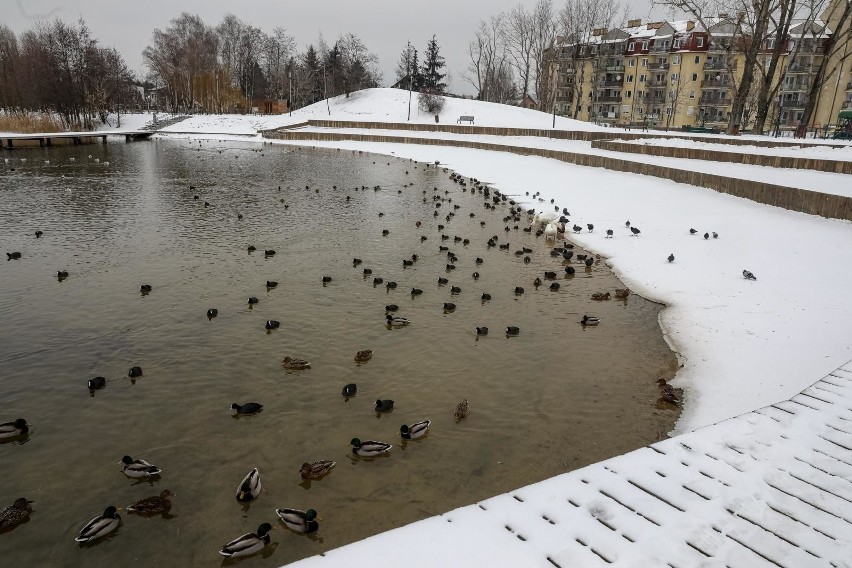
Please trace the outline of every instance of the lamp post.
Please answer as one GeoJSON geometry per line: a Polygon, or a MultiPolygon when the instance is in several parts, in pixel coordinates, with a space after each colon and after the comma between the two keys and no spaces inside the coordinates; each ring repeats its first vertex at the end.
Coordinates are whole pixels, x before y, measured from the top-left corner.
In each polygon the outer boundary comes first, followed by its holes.
{"type": "Polygon", "coordinates": [[[292,80],[292,63],[288,72],[289,84],[289,97],[288,104],[289,116],[292,117],[292,80]]]}
{"type": "Polygon", "coordinates": [[[410,51],[407,55],[408,85],[409,94],[408,107],[408,116],[407,121],[410,121],[411,102],[412,96],[412,74],[410,56],[410,51]]]}
{"type": "Polygon", "coordinates": [[[776,124],[775,137],[778,138],[781,133],[781,123],[783,107],[783,100],[782,95],[779,95],[778,102],[778,116],[776,124]]]}

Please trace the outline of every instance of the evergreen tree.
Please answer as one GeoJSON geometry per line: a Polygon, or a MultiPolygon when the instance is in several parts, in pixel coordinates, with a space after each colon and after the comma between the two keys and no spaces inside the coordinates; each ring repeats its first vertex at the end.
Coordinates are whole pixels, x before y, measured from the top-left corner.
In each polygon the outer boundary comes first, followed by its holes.
{"type": "Polygon", "coordinates": [[[445,60],[439,53],[439,48],[435,34],[433,37],[427,44],[424,56],[424,63],[421,69],[422,77],[422,89],[439,94],[444,94],[447,86],[443,81],[447,74],[440,71],[445,67],[445,60]]]}
{"type": "Polygon", "coordinates": [[[401,54],[395,70],[396,78],[396,83],[399,89],[409,90],[409,76],[411,83],[411,90],[419,90],[422,85],[422,78],[418,61],[417,50],[408,42],[401,54]]]}

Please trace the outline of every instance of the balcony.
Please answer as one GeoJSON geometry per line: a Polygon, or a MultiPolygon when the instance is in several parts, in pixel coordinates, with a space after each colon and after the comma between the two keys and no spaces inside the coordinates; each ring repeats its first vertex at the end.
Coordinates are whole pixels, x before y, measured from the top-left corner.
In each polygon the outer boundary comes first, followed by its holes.
{"type": "Polygon", "coordinates": [[[849,82],[846,86],[846,91],[852,91],[852,82],[849,82]]]}
{"type": "Polygon", "coordinates": [[[619,95],[607,95],[605,96],[601,96],[596,99],[596,103],[621,103],[623,98],[619,95]]]}
{"type": "Polygon", "coordinates": [[[654,70],[665,70],[669,69],[669,63],[654,62],[654,63],[649,63],[648,68],[654,70]]]}
{"type": "Polygon", "coordinates": [[[781,92],[788,92],[786,93],[795,92],[806,92],[810,89],[810,85],[807,83],[803,84],[796,84],[782,85],[780,89],[781,92]]]}
{"type": "Polygon", "coordinates": [[[703,107],[711,107],[715,108],[722,107],[730,107],[732,104],[732,99],[725,99],[709,98],[711,99],[699,98],[699,104],[703,107]]]}
{"type": "Polygon", "coordinates": [[[805,64],[793,63],[788,66],[786,70],[787,74],[809,74],[817,71],[817,65],[805,64]]]}
{"type": "Polygon", "coordinates": [[[805,101],[801,101],[795,100],[797,101],[783,101],[782,108],[786,110],[803,110],[805,107],[805,101]]]}
{"type": "Polygon", "coordinates": [[[664,88],[668,87],[669,83],[667,79],[660,80],[651,80],[647,82],[648,87],[653,88],[664,88]]]}
{"type": "Polygon", "coordinates": [[[666,53],[670,51],[670,46],[664,45],[653,45],[649,50],[650,53],[666,53]]]}
{"type": "MultiPolygon", "coordinates": [[[[703,67],[706,70],[713,70],[728,71],[728,64],[724,61],[717,60],[715,61],[707,60],[703,67]]],[[[736,62],[734,62],[731,69],[736,69],[736,62]]]]}
{"type": "Polygon", "coordinates": [[[622,65],[608,65],[603,69],[607,72],[612,73],[622,73],[625,71],[625,67],[622,65]]]}
{"type": "Polygon", "coordinates": [[[606,79],[598,83],[598,88],[604,88],[621,87],[623,84],[623,79],[606,79]]]}
{"type": "Polygon", "coordinates": [[[702,82],[701,87],[703,89],[729,89],[733,86],[731,82],[725,79],[719,80],[706,80],[702,82]]]}

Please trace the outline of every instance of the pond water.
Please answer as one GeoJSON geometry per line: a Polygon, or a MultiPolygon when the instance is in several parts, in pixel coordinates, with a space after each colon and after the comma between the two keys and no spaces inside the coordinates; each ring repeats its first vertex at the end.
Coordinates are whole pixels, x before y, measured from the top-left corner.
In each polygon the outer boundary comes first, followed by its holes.
{"type": "Polygon", "coordinates": [[[323,519],[318,532],[306,537],[283,529],[272,532],[273,547],[238,564],[277,566],[638,448],[666,436],[677,418],[677,409],[658,405],[657,378],[673,376],[677,363],[662,337],[657,318],[660,306],[632,294],[626,301],[593,302],[590,293],[623,287],[601,261],[569,278],[543,238],[506,226],[507,204],[487,211],[484,196],[465,191],[442,171],[406,160],[352,152],[249,144],[163,140],[8,152],[9,164],[0,163],[0,252],[21,251],[20,260],[0,260],[0,423],[23,417],[32,425],[28,438],[0,444],[0,508],[23,496],[34,502],[30,521],[0,536],[0,556],[19,566],[101,566],[141,562],[163,566],[219,566],[219,547],[266,521],[279,526],[275,508],[316,509],[323,519]],[[121,507],[165,489],[176,493],[170,517],[142,518],[122,512],[122,526],[110,537],[82,547],[73,541],[81,527],[110,504],[121,507]],[[125,477],[118,463],[124,454],[152,462],[164,470],[160,478],[142,482],[125,477]],[[234,499],[238,482],[255,466],[260,470],[264,491],[247,507],[234,499]],[[389,457],[355,459],[348,441],[355,437],[392,443],[389,457]],[[297,472],[303,461],[335,460],[338,466],[322,480],[304,483],[297,472]],[[431,431],[422,439],[400,444],[399,425],[431,418],[431,431]],[[400,329],[386,328],[384,305],[394,303],[413,324],[400,329]],[[262,414],[236,419],[229,414],[230,403],[262,402],[262,414]],[[546,270],[558,271],[559,292],[531,285],[546,270]],[[310,360],[312,369],[288,372],[280,364],[285,355],[310,360]],[[452,412],[461,399],[469,400],[470,415],[456,423],[452,412]],[[378,415],[372,407],[377,399],[395,399],[394,411],[378,415]],[[106,376],[107,386],[90,397],[87,380],[106,376]],[[601,317],[600,326],[583,328],[578,322],[584,313],[601,317]],[[340,391],[346,383],[357,383],[358,395],[344,400],[340,391]],[[373,285],[374,276],[399,282],[395,290],[373,285]],[[456,270],[448,271],[444,245],[457,255],[456,270]],[[373,349],[370,362],[355,364],[356,351],[373,349]],[[485,247],[493,234],[510,250],[485,247]],[[144,376],[130,381],[127,369],[139,365],[144,376]],[[528,265],[514,251],[531,247],[528,265]],[[521,328],[518,337],[506,337],[507,325],[521,328]],[[281,321],[280,329],[266,331],[268,319],[281,321]],[[476,337],[478,325],[490,328],[488,336],[476,337]],[[458,305],[454,312],[443,311],[445,301],[458,305]]]}

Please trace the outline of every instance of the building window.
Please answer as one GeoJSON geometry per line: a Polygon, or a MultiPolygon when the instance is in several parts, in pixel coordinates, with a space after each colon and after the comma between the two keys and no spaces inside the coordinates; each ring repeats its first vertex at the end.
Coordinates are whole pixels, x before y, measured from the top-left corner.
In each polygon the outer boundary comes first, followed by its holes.
{"type": "Polygon", "coordinates": [[[642,83],[646,82],[646,76],[645,74],[641,74],[639,78],[639,82],[642,83]]]}
{"type": "Polygon", "coordinates": [[[679,78],[679,74],[677,73],[672,73],[671,76],[671,81],[673,82],[677,82],[679,78]]]}
{"type": "Polygon", "coordinates": [[[674,55],[672,58],[672,65],[679,65],[680,61],[680,56],[678,55],[674,55]]]}
{"type": "Polygon", "coordinates": [[[775,38],[768,38],[766,42],[766,48],[769,49],[773,49],[774,47],[775,38]]]}
{"type": "Polygon", "coordinates": [[[692,114],[693,116],[693,106],[688,106],[687,109],[687,115],[691,116],[692,114]]]}
{"type": "Polygon", "coordinates": [[[704,38],[702,37],[698,37],[697,40],[696,46],[699,48],[703,47],[704,43],[704,38]]]}
{"type": "Polygon", "coordinates": [[[626,92],[626,98],[631,98],[632,96],[632,94],[630,90],[629,90],[627,91],[626,92]]]}
{"type": "Polygon", "coordinates": [[[681,39],[679,38],[673,40],[673,48],[675,49],[679,49],[681,46],[681,39]]]}
{"type": "Polygon", "coordinates": [[[628,60],[628,66],[631,67],[635,67],[635,62],[636,60],[631,58],[631,59],[628,60]]]}
{"type": "Polygon", "coordinates": [[[692,81],[697,81],[698,77],[697,73],[693,73],[692,76],[692,81]]]}
{"type": "Polygon", "coordinates": [[[635,44],[634,42],[630,42],[628,46],[628,51],[633,52],[635,49],[635,44]]]}
{"type": "Polygon", "coordinates": [[[694,61],[695,65],[700,64],[700,56],[695,56],[694,61]]]}
{"type": "Polygon", "coordinates": [[[690,91],[689,99],[694,99],[695,97],[695,91],[690,91]]]}
{"type": "Polygon", "coordinates": [[[647,50],[648,48],[648,42],[647,40],[642,42],[641,47],[642,50],[647,50]]]}
{"type": "Polygon", "coordinates": [[[633,83],[633,75],[629,75],[628,77],[627,75],[627,83],[633,83]]]}
{"type": "Polygon", "coordinates": [[[648,59],[647,58],[643,58],[641,62],[641,66],[643,67],[647,67],[648,61],[648,59]]]}

